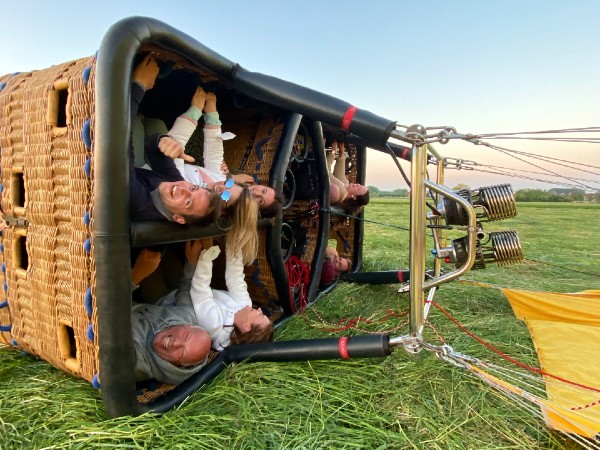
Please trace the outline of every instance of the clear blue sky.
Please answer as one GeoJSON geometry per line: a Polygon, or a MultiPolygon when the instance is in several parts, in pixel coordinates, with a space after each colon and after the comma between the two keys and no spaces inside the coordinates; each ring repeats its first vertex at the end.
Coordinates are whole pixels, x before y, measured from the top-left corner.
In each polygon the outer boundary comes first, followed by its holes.
{"type": "MultiPolygon", "coordinates": [[[[248,69],[283,78],[344,99],[350,103],[406,125],[418,123],[427,126],[449,125],[464,133],[513,132],[600,126],[600,0],[543,1],[487,0],[433,1],[260,1],[151,1],[53,2],[0,0],[3,21],[0,27],[0,74],[37,69],[94,54],[109,26],[124,17],[137,15],[157,18],[190,35],[217,52],[248,69]]],[[[498,145],[600,166],[599,145],[548,144],[504,141],[498,145]]],[[[442,155],[505,167],[524,167],[521,163],[488,149],[460,142],[436,147],[442,155]]],[[[463,182],[473,187],[509,182],[516,188],[531,187],[551,188],[555,185],[463,171],[448,172],[448,186],[463,182]]],[[[367,183],[387,190],[405,186],[400,176],[390,168],[389,156],[369,155],[367,183]]],[[[569,172],[575,176],[600,181],[600,176],[569,172]]],[[[555,171],[567,171],[563,168],[544,165],[555,171]]]]}

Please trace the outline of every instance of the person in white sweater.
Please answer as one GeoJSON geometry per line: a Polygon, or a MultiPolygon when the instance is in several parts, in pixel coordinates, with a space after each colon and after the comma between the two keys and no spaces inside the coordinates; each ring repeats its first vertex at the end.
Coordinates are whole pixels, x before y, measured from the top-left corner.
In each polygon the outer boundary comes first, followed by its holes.
{"type": "Polygon", "coordinates": [[[221,351],[232,344],[271,341],[275,330],[268,316],[264,315],[261,308],[253,308],[252,302],[248,293],[243,271],[243,264],[239,255],[232,255],[226,252],[226,261],[225,280],[227,287],[227,291],[218,290],[210,288],[210,282],[212,277],[213,261],[220,253],[219,247],[213,244],[211,239],[191,241],[186,243],[186,255],[189,265],[196,265],[190,291],[193,306],[199,326],[210,334],[213,350],[221,351]]]}
{"type": "MultiPolygon", "coordinates": [[[[214,260],[220,253],[220,248],[212,243],[211,238],[201,240],[189,241],[185,245],[186,262],[184,269],[184,274],[191,274],[191,283],[188,287],[197,326],[206,331],[210,337],[211,347],[215,350],[220,351],[232,344],[271,341],[274,334],[273,324],[260,308],[254,308],[244,278],[243,263],[239,254],[226,254],[225,282],[227,287],[227,291],[210,288],[214,260]]],[[[161,253],[145,249],[138,257],[132,270],[132,283],[138,284],[158,267],[161,257],[161,253]]],[[[175,290],[163,296],[156,302],[156,306],[167,307],[175,305],[174,300],[178,298],[175,290]]]]}

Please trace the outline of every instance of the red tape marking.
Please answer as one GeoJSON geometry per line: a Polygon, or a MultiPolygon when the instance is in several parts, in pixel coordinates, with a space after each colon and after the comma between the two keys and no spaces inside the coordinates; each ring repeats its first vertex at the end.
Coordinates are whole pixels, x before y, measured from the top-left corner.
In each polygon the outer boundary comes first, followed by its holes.
{"type": "Polygon", "coordinates": [[[358,110],[358,108],[354,106],[350,106],[345,113],[342,121],[341,128],[341,129],[345,131],[349,131],[351,121],[352,121],[355,114],[358,110]]]}
{"type": "Polygon", "coordinates": [[[399,282],[404,282],[403,275],[402,271],[398,271],[397,274],[399,282]]]}
{"type": "Polygon", "coordinates": [[[339,340],[338,346],[339,350],[339,353],[342,359],[350,359],[350,354],[349,356],[347,345],[348,337],[341,337],[339,340]]]}

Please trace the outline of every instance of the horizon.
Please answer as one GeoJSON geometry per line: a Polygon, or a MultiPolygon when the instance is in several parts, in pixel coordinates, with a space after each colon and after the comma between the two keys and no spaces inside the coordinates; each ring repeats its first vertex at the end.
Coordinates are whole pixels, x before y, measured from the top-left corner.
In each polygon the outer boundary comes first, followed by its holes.
{"type": "MultiPolygon", "coordinates": [[[[285,5],[266,0],[247,1],[231,0],[226,11],[175,0],[168,9],[160,1],[91,3],[82,11],[81,4],[67,1],[59,10],[51,3],[10,3],[0,0],[3,11],[11,11],[0,30],[0,75],[41,69],[94,54],[111,25],[127,16],[152,16],[200,41],[205,46],[245,68],[296,83],[327,94],[401,124],[420,124],[429,128],[453,126],[459,134],[513,133],[593,127],[599,132],[600,100],[598,81],[600,63],[595,46],[600,40],[600,29],[596,23],[600,13],[600,1],[576,0],[569,3],[535,0],[525,3],[514,0],[449,4],[440,0],[428,0],[415,4],[388,0],[369,5],[356,1],[322,3],[314,1],[285,5]]],[[[458,140],[434,146],[442,156],[481,164],[457,170],[446,170],[446,185],[467,184],[474,187],[510,183],[515,189],[581,186],[597,191],[600,186],[600,168],[590,165],[598,159],[599,141],[591,143],[526,140],[499,141],[513,153],[458,140]],[[514,152],[543,155],[544,162],[514,152]],[[582,172],[581,163],[591,167],[582,172]]],[[[406,185],[385,153],[368,151],[366,184],[378,185],[389,191],[406,185]]],[[[482,138],[485,143],[500,142],[482,138]]]]}

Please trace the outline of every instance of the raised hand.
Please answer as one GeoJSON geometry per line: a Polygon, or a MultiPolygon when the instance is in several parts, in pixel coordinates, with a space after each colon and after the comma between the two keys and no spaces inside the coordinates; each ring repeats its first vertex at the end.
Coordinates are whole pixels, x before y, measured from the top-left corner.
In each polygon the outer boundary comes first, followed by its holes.
{"type": "Polygon", "coordinates": [[[173,138],[169,136],[163,136],[160,140],[158,145],[159,149],[164,155],[173,159],[181,158],[188,162],[194,162],[195,160],[192,156],[185,154],[185,149],[178,141],[173,138]]]}
{"type": "Polygon", "coordinates": [[[159,73],[159,69],[158,65],[156,61],[149,53],[138,65],[134,70],[132,75],[132,79],[136,82],[140,84],[147,90],[152,89],[159,73]]]}
{"type": "Polygon", "coordinates": [[[237,184],[255,184],[255,180],[254,179],[251,175],[245,174],[236,174],[231,176],[237,184]]]}
{"type": "Polygon", "coordinates": [[[198,262],[200,254],[203,248],[201,240],[193,240],[191,241],[187,241],[185,247],[185,251],[186,259],[189,264],[196,265],[198,262]]]}
{"type": "Polygon", "coordinates": [[[221,163],[221,164],[220,168],[223,175],[227,175],[229,172],[228,166],[227,165],[224,160],[221,163]]]}
{"type": "Polygon", "coordinates": [[[185,250],[186,258],[189,263],[193,265],[197,265],[202,250],[208,249],[212,247],[213,243],[212,238],[205,238],[203,239],[195,240],[186,242],[185,250]]]}

